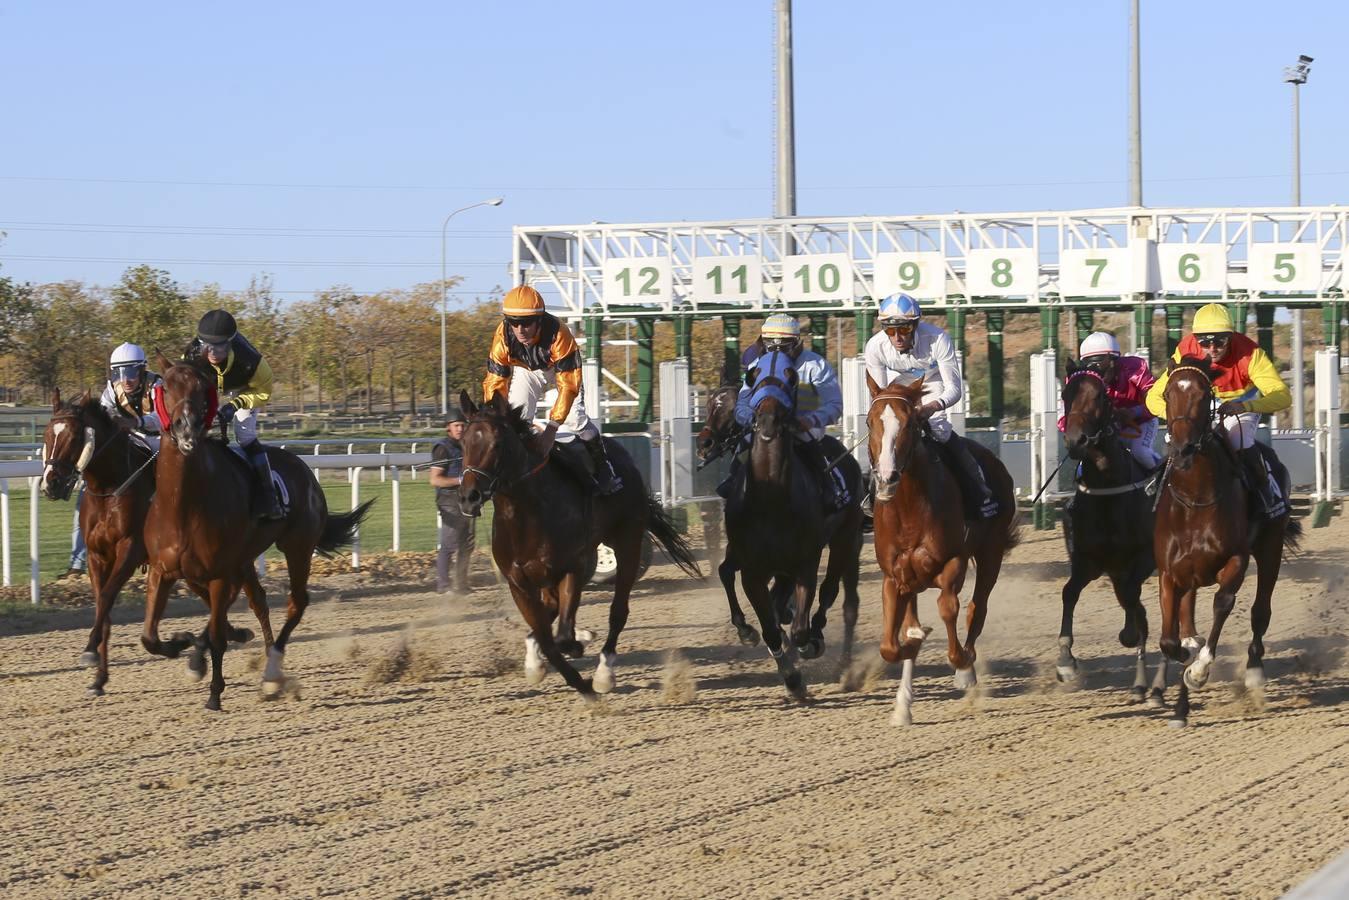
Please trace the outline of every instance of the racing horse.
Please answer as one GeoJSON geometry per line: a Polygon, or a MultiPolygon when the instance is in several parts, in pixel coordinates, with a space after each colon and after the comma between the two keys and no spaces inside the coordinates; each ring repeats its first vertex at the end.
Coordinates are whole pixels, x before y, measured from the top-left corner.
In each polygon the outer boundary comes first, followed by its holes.
{"type": "MultiPolygon", "coordinates": [[[[102,405],[87,392],[71,403],[63,404],[58,390],[54,392],[51,416],[43,435],[41,491],[49,499],[60,501],[68,499],[78,478],[84,477],[85,487],[80,505],[80,526],[87,547],[89,576],[95,602],[95,620],[80,664],[98,669],[93,682],[86,696],[101,697],[109,679],[108,658],[112,608],[125,582],[146,559],[143,528],[155,484],[152,450],[136,439],[128,427],[110,417],[102,405]]],[[[265,593],[251,568],[245,589],[268,646],[273,642],[265,593]]],[[[197,678],[204,674],[204,660],[198,648],[204,644],[199,636],[189,657],[190,669],[197,678]]],[[[252,639],[250,630],[227,627],[230,642],[241,643],[252,639]]],[[[206,590],[196,583],[192,590],[205,598],[206,590]]]]}
{"type": "MultiPolygon", "coordinates": [[[[1181,728],[1189,722],[1190,692],[1207,684],[1222,628],[1232,610],[1251,558],[1257,565],[1257,587],[1251,611],[1252,639],[1247,651],[1246,688],[1260,691],[1265,683],[1263,637],[1270,621],[1272,594],[1279,575],[1284,549],[1296,550],[1302,530],[1287,510],[1276,518],[1260,521],[1259,503],[1250,498],[1240,476],[1241,468],[1221,426],[1214,423],[1213,372],[1207,360],[1188,356],[1169,366],[1170,377],[1164,392],[1171,451],[1158,500],[1153,546],[1160,580],[1161,648],[1166,657],[1185,664],[1192,649],[1198,649],[1198,657],[1185,669],[1170,724],[1181,728]],[[1196,637],[1193,608],[1198,588],[1218,584],[1213,602],[1214,618],[1207,639],[1196,637]]],[[[1289,474],[1270,448],[1261,446],[1269,472],[1288,497],[1289,474]]]]}
{"type": "MultiPolygon", "coordinates": [[[[738,384],[722,384],[709,392],[707,419],[696,437],[696,447],[701,467],[728,453],[737,453],[745,432],[735,421],[735,410],[739,389],[738,384]]],[[[760,640],[759,632],[747,622],[735,591],[735,577],[740,568],[731,555],[728,545],[724,559],[718,568],[718,574],[726,594],[732,623],[742,644],[757,645],[760,640]]],[[[838,593],[842,574],[839,567],[830,566],[819,588],[820,606],[825,610],[831,607],[838,593]]],[[[822,654],[825,619],[822,615],[818,623],[812,622],[812,635],[808,643],[799,649],[803,657],[812,658],[822,654]]],[[[855,463],[844,459],[844,448],[831,435],[823,438],[828,457],[839,459],[846,478],[855,463]]],[[[844,553],[860,554],[861,539],[850,546],[840,531],[837,542],[844,553]]],[[[791,585],[780,586],[774,583],[774,597],[781,610],[781,601],[791,594],[791,585]]],[[[860,467],[856,477],[860,483],[860,467]]],[[[831,560],[835,552],[831,544],[831,560]]]]}
{"type": "Polygon", "coordinates": [[[881,388],[868,373],[867,383],[871,398],[867,419],[875,485],[874,540],[877,560],[883,574],[883,627],[879,653],[888,662],[902,661],[902,675],[892,722],[901,725],[912,724],[913,662],[928,632],[918,621],[917,594],[934,586],[940,590],[938,609],[948,635],[948,655],[958,690],[974,687],[975,644],[985,622],[987,603],[1006,554],[1019,542],[1013,480],[1005,467],[991,452],[975,444],[969,448],[983,469],[999,511],[993,518],[964,521],[959,483],[938,455],[934,442],[924,436],[921,416],[923,380],[881,388]],[[958,641],[956,624],[960,596],[970,561],[976,565],[975,584],[968,611],[965,645],[958,641]]]}
{"type": "Polygon", "coordinates": [[[693,576],[702,577],[691,550],[655,497],[649,495],[634,461],[616,441],[608,440],[605,451],[623,486],[614,495],[598,497],[568,464],[557,459],[562,448],[540,459],[535,452],[533,428],[499,393],[479,407],[461,390],[461,407],[470,419],[462,439],[464,466],[459,492],[462,512],[475,517],[489,500],[494,503],[491,553],[527,626],[525,674],[530,683],[539,683],[547,672],[541,656],[588,702],[613,689],[617,642],[629,615],[629,596],[639,572],[644,536],[648,533],[681,569],[693,576]],[[599,543],[605,543],[615,553],[614,595],[609,607],[608,632],[594,677],[584,679],[563,654],[581,655],[581,648],[575,637],[575,613],[599,543]],[[559,621],[556,641],[553,634],[553,620],[559,621]]]}
{"type": "Polygon", "coordinates": [[[253,470],[222,442],[207,438],[217,408],[216,375],[203,364],[171,361],[159,354],[163,385],[156,388],[156,402],[164,432],[156,465],[156,491],[147,511],[144,534],[149,566],[142,645],[153,655],[175,656],[191,643],[191,635],[176,635],[162,642],[157,630],[170,591],[178,579],[202,585],[208,594],[210,614],[207,629],[212,675],[206,709],[219,711],[224,685],[222,662],[228,631],[226,615],[240,588],[249,582],[255,558],[274,543],[285,555],[290,582],[285,622],[268,650],[262,685],[264,696],[275,696],[283,688],[285,647],[309,602],[307,584],[314,553],[329,556],[351,543],[373,500],[342,515],[331,515],[315,474],[296,455],[279,448],[265,448],[273,471],[284,485],[287,502],[280,521],[255,520],[250,501],[255,495],[253,470]]]}
{"type": "Polygon", "coordinates": [[[763,638],[791,697],[804,701],[807,688],[798,667],[798,656],[818,656],[823,650],[823,628],[835,595],[821,589],[819,610],[810,618],[822,553],[827,546],[830,552],[825,582],[835,593],[841,581],[844,591],[844,633],[841,664],[845,671],[849,664],[859,605],[858,584],[861,537],[860,466],[848,455],[839,464],[853,500],[841,511],[826,512],[820,476],[801,461],[795,447],[797,373],[786,353],[768,351],[750,375],[752,416],[749,458],[743,479],[738,479],[725,508],[728,559],[740,566],[742,586],[759,620],[763,638]],[[786,615],[774,594],[795,594],[787,642],[783,640],[786,615]]]}
{"type": "Polygon", "coordinates": [[[1079,666],[1072,652],[1074,610],[1084,587],[1103,575],[1108,576],[1125,617],[1118,639],[1125,648],[1136,648],[1135,676],[1131,691],[1132,702],[1146,701],[1155,708],[1162,704],[1168,662],[1164,656],[1149,694],[1145,652],[1149,629],[1147,615],[1141,596],[1143,584],[1155,570],[1152,535],[1154,519],[1152,498],[1145,490],[1152,477],[1119,440],[1113,410],[1104,381],[1096,372],[1069,359],[1062,393],[1065,443],[1069,456],[1081,465],[1075,495],[1065,512],[1064,536],[1070,563],[1070,575],[1062,590],[1062,614],[1056,675],[1061,683],[1076,684],[1079,666]]]}

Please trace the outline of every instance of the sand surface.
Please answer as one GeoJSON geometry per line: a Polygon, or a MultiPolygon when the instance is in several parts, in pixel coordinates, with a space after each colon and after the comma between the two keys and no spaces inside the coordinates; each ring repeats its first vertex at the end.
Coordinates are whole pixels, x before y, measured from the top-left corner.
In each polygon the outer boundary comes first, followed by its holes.
{"type": "MultiPolygon", "coordinates": [[[[506,593],[484,581],[467,601],[424,592],[391,593],[356,575],[326,580],[287,654],[293,689],[283,701],[262,702],[257,643],[228,653],[223,714],[205,712],[206,686],[187,681],[184,663],[148,657],[139,646],[139,610],[118,607],[108,694],[94,701],[83,696],[92,673],[75,665],[93,613],[82,609],[0,632],[0,894],[26,896],[546,896],[1177,896],[1277,896],[1342,850],[1349,830],[1349,616],[1342,583],[1349,559],[1349,523],[1337,518],[1331,528],[1308,532],[1305,555],[1286,564],[1267,638],[1269,683],[1263,699],[1240,690],[1254,578],[1247,581],[1187,730],[1167,728],[1165,714],[1127,703],[1133,658],[1115,639],[1123,618],[1106,584],[1091,586],[1078,607],[1076,651],[1085,673],[1083,688],[1066,692],[1053,679],[1065,554],[1058,534],[1026,532],[993,595],[974,694],[954,691],[942,640],[929,640],[918,659],[914,727],[889,724],[898,670],[883,668],[876,653],[880,585],[870,545],[865,547],[858,657],[871,668],[859,691],[839,689],[836,613],[825,658],[806,664],[812,701],[790,705],[765,650],[736,643],[719,585],[684,579],[671,565],[656,565],[639,585],[620,648],[616,692],[588,711],[554,672],[536,689],[522,678],[523,627],[506,593]]],[[[580,624],[602,632],[607,597],[592,593],[580,624]]],[[[202,626],[193,603],[182,601],[164,631],[202,626]]],[[[931,591],[919,601],[924,623],[941,628],[931,591]]],[[[1155,578],[1144,593],[1156,628],[1155,578]]],[[[254,625],[242,602],[232,614],[237,625],[254,625]]],[[[1202,632],[1209,622],[1211,593],[1200,603],[1202,632]]]]}

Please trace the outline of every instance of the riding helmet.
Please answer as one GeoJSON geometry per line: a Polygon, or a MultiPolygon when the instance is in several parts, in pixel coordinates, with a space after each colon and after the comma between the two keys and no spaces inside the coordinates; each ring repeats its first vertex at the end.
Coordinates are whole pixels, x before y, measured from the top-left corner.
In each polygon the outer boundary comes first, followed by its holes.
{"type": "Polygon", "coordinates": [[[202,342],[210,344],[222,344],[233,340],[237,333],[237,324],[233,316],[228,312],[222,309],[215,309],[206,313],[200,320],[197,331],[197,336],[202,342]]]}
{"type": "Polygon", "coordinates": [[[905,293],[901,292],[890,295],[883,299],[878,306],[878,318],[882,324],[892,323],[915,322],[921,317],[921,308],[917,300],[905,293]]]}

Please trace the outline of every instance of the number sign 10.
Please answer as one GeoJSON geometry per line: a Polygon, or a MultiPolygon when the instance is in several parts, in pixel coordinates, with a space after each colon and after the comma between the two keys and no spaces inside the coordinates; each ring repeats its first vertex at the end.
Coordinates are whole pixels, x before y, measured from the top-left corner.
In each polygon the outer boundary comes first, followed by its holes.
{"type": "Polygon", "coordinates": [[[941,252],[884,252],[876,254],[873,268],[874,294],[877,300],[901,291],[919,299],[944,299],[946,292],[946,275],[944,259],[941,252]]]}
{"type": "Polygon", "coordinates": [[[651,257],[647,258],[625,258],[605,260],[602,267],[602,295],[604,303],[662,303],[671,300],[671,265],[668,257],[651,257]]]}
{"type": "Polygon", "coordinates": [[[707,302],[726,301],[745,301],[758,302],[762,300],[762,267],[760,257],[750,255],[697,257],[693,259],[691,293],[695,301],[707,302]]]}
{"type": "Polygon", "coordinates": [[[782,281],[780,295],[786,303],[845,299],[853,298],[853,271],[848,253],[826,253],[785,256],[782,261],[782,281]]]}

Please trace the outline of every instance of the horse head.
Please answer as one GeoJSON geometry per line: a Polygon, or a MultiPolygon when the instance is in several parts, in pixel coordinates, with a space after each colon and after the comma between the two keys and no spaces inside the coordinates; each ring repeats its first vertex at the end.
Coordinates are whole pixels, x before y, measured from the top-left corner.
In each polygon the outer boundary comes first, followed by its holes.
{"type": "Polygon", "coordinates": [[[738,438],[738,429],[735,422],[735,410],[738,394],[738,386],[734,384],[724,384],[709,392],[706,422],[696,437],[696,450],[700,461],[706,462],[725,451],[725,445],[738,438]]]}
{"type": "Polygon", "coordinates": [[[505,396],[498,394],[480,406],[474,403],[466,391],[461,391],[461,407],[469,420],[460,443],[463,449],[463,472],[459,488],[461,510],[466,515],[475,517],[499,489],[520,477],[524,469],[529,444],[532,438],[531,425],[523,419],[519,410],[511,408],[505,396]]]}
{"type": "Polygon", "coordinates": [[[1062,397],[1065,412],[1064,423],[1065,444],[1070,457],[1080,461],[1090,457],[1102,472],[1109,466],[1109,456],[1101,451],[1101,444],[1115,434],[1114,418],[1105,383],[1099,374],[1093,369],[1069,359],[1062,397]]]}
{"type": "Polygon", "coordinates": [[[1168,365],[1168,382],[1164,392],[1167,426],[1170,436],[1171,452],[1179,469],[1186,470],[1191,466],[1195,457],[1214,435],[1212,414],[1213,392],[1213,372],[1207,359],[1187,356],[1168,365]]]}
{"type": "Polygon", "coordinates": [[[752,412],[751,429],[756,440],[768,444],[789,431],[795,423],[796,393],[799,377],[788,354],[778,351],[771,351],[760,358],[756,366],[747,378],[747,383],[751,391],[749,402],[752,412]]]}
{"type": "Polygon", "coordinates": [[[172,362],[160,353],[159,364],[163,373],[162,397],[158,398],[156,406],[161,418],[161,426],[179,452],[186,456],[192,454],[204,439],[214,419],[217,403],[216,378],[205,365],[188,361],[172,362]]]}
{"type": "Polygon", "coordinates": [[[893,384],[883,388],[867,373],[867,385],[872,398],[867,416],[869,435],[869,450],[875,467],[876,501],[887,501],[892,499],[900,480],[921,442],[920,417],[916,414],[922,403],[923,378],[908,385],[893,384]]]}
{"type": "Polygon", "coordinates": [[[59,390],[53,392],[52,415],[44,431],[42,452],[43,468],[40,484],[41,493],[49,499],[58,500],[68,499],[78,478],[93,459],[97,445],[100,425],[107,424],[107,418],[97,400],[87,391],[71,403],[62,403],[59,390]]]}

